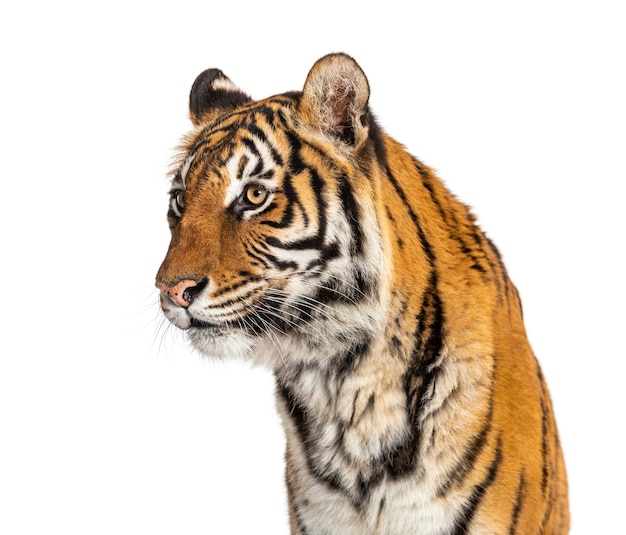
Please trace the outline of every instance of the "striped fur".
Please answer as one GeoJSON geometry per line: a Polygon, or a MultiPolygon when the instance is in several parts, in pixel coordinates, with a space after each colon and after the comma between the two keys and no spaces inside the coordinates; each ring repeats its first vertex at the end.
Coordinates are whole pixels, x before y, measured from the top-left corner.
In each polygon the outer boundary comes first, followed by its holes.
{"type": "Polygon", "coordinates": [[[186,330],[190,344],[202,354],[219,357],[238,356],[266,365],[275,373],[277,401],[287,435],[286,473],[292,534],[565,534],[569,524],[566,475],[547,386],[525,335],[519,298],[492,243],[476,225],[473,217],[432,172],[378,127],[368,107],[369,85],[359,66],[345,54],[331,54],[315,63],[302,90],[254,102],[220,71],[213,69],[200,74],[190,93],[190,114],[195,129],[185,138],[173,183],[168,217],[173,238],[157,277],[163,311],[173,324],[186,330]]]}

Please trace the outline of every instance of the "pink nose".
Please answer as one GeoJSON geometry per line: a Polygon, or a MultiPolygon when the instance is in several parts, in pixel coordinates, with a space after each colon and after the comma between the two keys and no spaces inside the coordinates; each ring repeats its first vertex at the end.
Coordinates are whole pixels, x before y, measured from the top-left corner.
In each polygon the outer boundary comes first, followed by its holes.
{"type": "Polygon", "coordinates": [[[194,295],[189,289],[197,286],[197,282],[189,279],[185,279],[172,286],[167,286],[166,284],[159,282],[156,283],[157,288],[166,295],[177,305],[181,307],[188,307],[193,299],[194,295]]]}

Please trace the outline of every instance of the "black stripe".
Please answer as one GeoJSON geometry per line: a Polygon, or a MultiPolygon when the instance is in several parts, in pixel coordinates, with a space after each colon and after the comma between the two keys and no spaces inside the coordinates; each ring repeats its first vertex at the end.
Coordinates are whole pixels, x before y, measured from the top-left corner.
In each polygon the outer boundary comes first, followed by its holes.
{"type": "MultiPolygon", "coordinates": [[[[545,528],[551,517],[553,511],[554,503],[555,496],[552,489],[550,489],[546,501],[546,507],[539,532],[541,534],[545,533],[545,528]]],[[[559,516],[561,517],[559,519],[561,523],[563,520],[562,515],[564,510],[561,508],[559,516]]],[[[562,525],[558,526],[562,529],[562,525]]]]}
{"type": "Polygon", "coordinates": [[[344,380],[358,368],[362,360],[362,359],[369,350],[371,343],[370,337],[365,337],[364,339],[354,343],[351,346],[341,359],[338,360],[335,377],[339,384],[343,383],[344,380]]]}
{"type": "MultiPolygon", "coordinates": [[[[249,159],[246,155],[243,155],[240,159],[238,163],[238,166],[236,179],[238,180],[242,180],[243,178],[243,174],[246,166],[250,160],[249,159]]],[[[254,147],[254,148],[256,152],[256,147],[254,147]]]]}
{"type": "MultiPolygon", "coordinates": [[[[213,293],[212,298],[214,299],[223,295],[234,291],[252,282],[260,280],[260,278],[256,276],[251,277],[247,278],[234,283],[219,290],[213,293]]],[[[221,304],[215,307],[220,308],[225,305],[221,304]]],[[[209,306],[208,308],[214,308],[209,306]]],[[[237,298],[235,301],[239,300],[237,298]]]]}
{"type": "Polygon", "coordinates": [[[384,133],[378,124],[373,113],[369,112],[366,117],[367,121],[366,122],[369,127],[369,139],[373,144],[375,159],[375,163],[382,168],[386,168],[388,165],[388,160],[387,147],[384,133]]]}
{"type": "Polygon", "coordinates": [[[355,421],[356,413],[356,406],[361,390],[360,392],[360,388],[355,394],[353,400],[353,408],[350,419],[348,424],[351,428],[355,423],[357,423],[367,414],[371,413],[374,409],[376,404],[375,401],[376,399],[374,394],[372,393],[368,399],[368,401],[364,409],[360,412],[359,416],[355,421]]]}
{"type": "Polygon", "coordinates": [[[431,182],[431,176],[423,167],[419,160],[413,159],[414,165],[424,187],[430,195],[431,200],[437,209],[444,223],[448,226],[450,233],[450,238],[459,244],[460,251],[469,257],[471,261],[470,268],[478,271],[482,274],[495,271],[495,266],[490,260],[485,250],[485,243],[487,240],[475,223],[474,217],[466,206],[460,205],[465,211],[465,218],[460,222],[454,211],[445,209],[443,204],[439,200],[436,195],[435,190],[431,182]],[[489,267],[489,271],[483,264],[485,261],[489,267]],[[468,236],[473,244],[465,240],[468,236]]]}
{"type": "Polygon", "coordinates": [[[509,535],[514,535],[516,534],[519,521],[519,517],[524,504],[525,496],[526,498],[525,490],[526,484],[524,471],[520,475],[520,479],[517,490],[516,497],[516,501],[513,509],[511,523],[509,529],[509,535]]]}
{"type": "Polygon", "coordinates": [[[410,362],[404,377],[404,385],[407,402],[406,410],[410,429],[406,439],[390,456],[387,466],[388,473],[393,477],[398,477],[416,469],[417,464],[421,429],[420,422],[421,414],[428,401],[428,392],[433,390],[433,385],[439,372],[439,367],[435,365],[443,344],[443,306],[438,291],[438,280],[435,263],[436,259],[434,252],[424,233],[418,216],[409,202],[406,194],[388,166],[386,170],[387,177],[403,204],[415,227],[418,239],[427,259],[430,270],[428,281],[419,314],[416,318],[416,330],[414,334],[414,346],[410,362]]]}
{"type": "Polygon", "coordinates": [[[265,257],[273,266],[282,271],[293,270],[297,270],[298,266],[297,262],[293,261],[283,261],[279,260],[276,256],[269,254],[264,254],[265,257]]]}
{"type": "Polygon", "coordinates": [[[291,391],[289,387],[278,383],[278,391],[280,395],[287,407],[287,412],[297,431],[301,444],[305,450],[305,454],[307,461],[307,465],[312,476],[318,480],[325,483],[331,489],[337,491],[341,490],[341,485],[336,475],[332,474],[324,474],[316,465],[314,461],[315,451],[314,435],[311,429],[311,423],[309,414],[305,407],[301,405],[291,391]]]}
{"type": "Polygon", "coordinates": [[[246,254],[252,259],[252,263],[255,264],[260,265],[265,268],[270,268],[271,266],[270,262],[267,261],[267,251],[263,251],[253,243],[246,243],[245,248],[246,254]]]}
{"type": "Polygon", "coordinates": [[[444,483],[440,487],[438,491],[438,497],[442,498],[453,485],[461,486],[470,472],[472,471],[478,457],[484,450],[487,440],[492,428],[493,412],[493,395],[490,401],[489,410],[484,424],[479,433],[472,438],[460,460],[447,476],[444,483]]]}
{"type": "Polygon", "coordinates": [[[455,530],[453,535],[465,535],[469,534],[469,528],[473,518],[486,492],[495,480],[499,468],[502,462],[503,457],[502,450],[502,440],[499,436],[497,443],[495,455],[493,460],[490,465],[487,473],[485,479],[474,487],[472,494],[460,516],[455,530]]]}
{"type": "Polygon", "coordinates": [[[429,173],[423,169],[423,166],[420,161],[414,158],[413,163],[418,175],[421,179],[422,184],[429,194],[431,200],[437,209],[442,219],[448,226],[452,226],[448,220],[448,213],[444,210],[442,205],[437,198],[432,184],[431,183],[429,173]]]}
{"type": "MultiPolygon", "coordinates": [[[[397,245],[400,250],[404,249],[404,243],[399,232],[395,232],[395,237],[397,245]]],[[[391,224],[392,228],[396,228],[396,222],[394,217],[389,208],[390,207],[386,207],[387,216],[392,225],[391,224]]]]}
{"type": "Polygon", "coordinates": [[[325,184],[323,180],[316,170],[309,166],[310,180],[311,186],[316,198],[316,202],[318,218],[318,235],[323,243],[326,236],[327,224],[327,218],[326,214],[327,206],[323,196],[323,192],[325,188],[325,184]]]}
{"type": "MultiPolygon", "coordinates": [[[[222,149],[232,144],[232,136],[240,126],[238,123],[213,126],[209,129],[204,130],[198,137],[193,147],[188,154],[195,153],[194,164],[199,161],[203,161],[207,155],[216,155],[222,152],[222,149]],[[217,134],[223,134],[216,141],[217,134]]],[[[225,158],[221,158],[217,161],[222,165],[230,156],[230,151],[225,158]]],[[[190,168],[187,176],[189,176],[190,168]]]]}
{"type": "MultiPolygon", "coordinates": [[[[250,121],[248,121],[244,126],[248,131],[252,135],[260,141],[267,147],[276,166],[281,167],[285,164],[280,154],[269,140],[265,132],[256,124],[250,121]]],[[[253,140],[244,139],[243,141],[248,146],[255,145],[253,140]]],[[[256,146],[254,149],[259,155],[259,159],[261,159],[256,146]]],[[[256,120],[256,117],[252,116],[252,121],[256,120]]],[[[272,117],[275,113],[272,109],[272,117]]]]}
{"type": "MultiPolygon", "coordinates": [[[[316,421],[309,411],[298,400],[290,386],[284,384],[278,381],[277,386],[279,394],[287,407],[287,413],[296,429],[300,443],[304,450],[309,474],[333,491],[340,492],[350,499],[355,507],[359,508],[367,503],[373,489],[383,481],[385,473],[377,464],[369,464],[367,474],[360,472],[357,477],[356,484],[356,493],[342,482],[340,469],[335,470],[328,466],[321,465],[319,453],[321,449],[332,449],[334,456],[343,457],[345,462],[349,461],[343,442],[345,430],[349,423],[338,429],[338,435],[335,443],[331,446],[323,443],[325,439],[318,428],[325,423],[316,421]]],[[[370,348],[370,338],[354,344],[345,352],[335,357],[335,366],[331,372],[333,377],[337,379],[339,384],[357,369],[363,357],[370,348]]]]}
{"type": "Polygon", "coordinates": [[[410,428],[408,436],[402,444],[397,447],[390,457],[387,466],[389,474],[393,477],[399,477],[416,468],[421,437],[421,416],[435,390],[434,385],[441,369],[436,364],[443,345],[443,310],[441,301],[436,288],[436,275],[433,270],[430,282],[425,292],[419,314],[416,319],[416,330],[414,334],[414,346],[410,362],[404,376],[404,387],[406,394],[406,405],[407,417],[410,428]]]}
{"type": "Polygon", "coordinates": [[[360,216],[358,204],[357,204],[353,189],[348,181],[347,177],[343,176],[338,179],[339,185],[339,193],[343,209],[347,220],[351,230],[352,241],[351,252],[354,256],[363,253],[363,235],[360,223],[360,216]]]}
{"type": "MultiPolygon", "coordinates": [[[[255,142],[251,139],[245,137],[241,139],[241,143],[246,146],[251,153],[256,156],[257,162],[253,171],[252,172],[253,175],[257,175],[261,173],[264,166],[264,162],[260,152],[257,147],[255,142]]],[[[262,139],[261,142],[269,147],[269,144],[266,139],[262,139]]]]}
{"type": "MultiPolygon", "coordinates": [[[[495,270],[495,265],[490,261],[490,265],[494,268],[494,272],[498,271],[501,277],[493,276],[500,294],[508,291],[510,286],[510,281],[500,252],[494,243],[485,233],[482,234],[489,249],[496,258],[497,266],[500,270],[495,270]],[[501,278],[504,283],[504,288],[502,286],[501,278]]],[[[518,301],[520,306],[520,313],[524,315],[521,306],[521,301],[514,285],[512,287],[515,293],[518,297],[518,301]]]]}
{"type": "Polygon", "coordinates": [[[268,251],[266,247],[270,241],[276,241],[272,238],[268,238],[263,245],[264,249],[263,250],[257,245],[253,243],[247,243],[245,246],[246,252],[250,257],[255,259],[263,265],[264,267],[269,268],[273,266],[280,270],[298,269],[298,264],[294,261],[282,261],[268,251]]]}
{"type": "Polygon", "coordinates": [[[285,243],[273,236],[266,237],[266,243],[273,247],[286,250],[304,250],[311,249],[323,251],[323,237],[318,233],[317,235],[294,241],[285,243]]]}
{"type": "Polygon", "coordinates": [[[282,194],[286,197],[287,201],[281,220],[277,222],[273,221],[262,221],[262,224],[275,228],[285,228],[291,225],[294,219],[294,208],[298,206],[303,217],[305,228],[309,223],[309,218],[304,206],[301,201],[296,190],[293,186],[292,181],[292,176],[287,173],[283,180],[282,187],[282,194]]]}
{"type": "MultiPolygon", "coordinates": [[[[270,152],[272,157],[278,166],[283,166],[283,160],[280,154],[269,141],[264,131],[256,124],[259,116],[263,116],[272,128],[280,121],[281,115],[280,111],[264,104],[251,109],[247,108],[242,110],[224,114],[207,128],[199,134],[198,138],[190,153],[198,152],[203,149],[213,155],[216,165],[224,165],[232,155],[232,150],[222,151],[224,147],[232,144],[232,136],[242,129],[248,131],[266,145],[270,152]],[[217,142],[215,138],[218,134],[222,134],[217,142]]],[[[249,138],[242,141],[258,155],[258,151],[249,138]]],[[[288,104],[289,100],[277,98],[273,100],[279,105],[288,104]]],[[[232,145],[231,149],[236,147],[232,145]]]]}
{"type": "Polygon", "coordinates": [[[340,256],[340,245],[336,242],[335,242],[323,247],[320,252],[320,258],[313,260],[307,265],[305,269],[310,272],[315,268],[319,268],[320,273],[324,269],[328,262],[340,256]]]}
{"type": "MultiPolygon", "coordinates": [[[[246,137],[241,140],[242,144],[246,146],[251,153],[256,156],[257,162],[253,171],[252,170],[252,175],[256,175],[261,173],[264,166],[264,162],[258,149],[254,141],[246,137]]],[[[263,143],[267,145],[266,141],[262,141],[263,143]]]]}
{"type": "MultiPolygon", "coordinates": [[[[340,303],[354,305],[366,298],[371,290],[371,286],[358,268],[352,274],[354,284],[333,277],[320,284],[313,298],[315,300],[321,304],[327,305],[340,303]]],[[[346,280],[350,274],[346,274],[346,280]]]]}
{"type": "Polygon", "coordinates": [[[386,173],[388,178],[395,190],[398,196],[405,206],[408,213],[416,228],[419,240],[432,268],[434,267],[435,256],[433,251],[425,236],[419,219],[408,200],[406,194],[389,168],[387,168],[386,173]]]}
{"type": "Polygon", "coordinates": [[[542,494],[545,499],[548,484],[549,475],[548,446],[548,435],[549,431],[548,427],[548,423],[550,416],[548,407],[546,405],[546,383],[536,358],[535,359],[537,370],[537,378],[539,382],[540,392],[540,403],[542,416],[541,425],[542,439],[541,443],[542,463],[542,479],[541,484],[542,494]]]}
{"type": "Polygon", "coordinates": [[[290,148],[288,166],[290,172],[286,174],[283,184],[283,193],[288,200],[286,212],[280,223],[265,222],[265,224],[277,228],[283,228],[289,225],[293,219],[293,206],[299,206],[305,226],[309,226],[310,218],[305,206],[300,200],[296,189],[292,183],[295,176],[300,182],[304,178],[297,175],[309,175],[309,182],[315,198],[318,217],[318,224],[317,239],[319,244],[323,244],[326,236],[327,223],[326,212],[327,206],[323,194],[325,187],[325,183],[316,169],[306,164],[302,158],[302,142],[294,133],[286,132],[290,148]]]}
{"type": "Polygon", "coordinates": [[[288,493],[291,496],[290,505],[293,511],[293,515],[296,521],[297,527],[299,531],[299,535],[308,535],[308,532],[304,524],[300,514],[299,509],[296,504],[294,498],[294,492],[291,484],[288,479],[286,482],[288,493]]]}

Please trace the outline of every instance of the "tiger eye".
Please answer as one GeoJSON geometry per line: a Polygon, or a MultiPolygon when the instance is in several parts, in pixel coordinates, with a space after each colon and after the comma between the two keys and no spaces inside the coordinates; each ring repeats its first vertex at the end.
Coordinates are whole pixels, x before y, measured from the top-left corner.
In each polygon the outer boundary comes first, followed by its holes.
{"type": "Polygon", "coordinates": [[[181,210],[184,208],[185,204],[185,192],[181,190],[182,191],[178,191],[175,195],[175,200],[177,204],[177,205],[181,210]]]}
{"type": "Polygon", "coordinates": [[[266,189],[260,186],[250,186],[246,189],[245,196],[247,201],[253,205],[259,206],[265,202],[269,194],[266,189]]]}

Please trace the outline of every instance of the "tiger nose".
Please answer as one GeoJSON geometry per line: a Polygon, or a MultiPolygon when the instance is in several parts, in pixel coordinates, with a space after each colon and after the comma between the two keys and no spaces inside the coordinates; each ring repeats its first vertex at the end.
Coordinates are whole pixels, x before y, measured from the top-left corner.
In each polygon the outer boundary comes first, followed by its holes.
{"type": "Polygon", "coordinates": [[[175,286],[169,286],[164,283],[157,281],[156,285],[158,289],[169,297],[177,306],[187,308],[199,292],[201,288],[198,288],[198,284],[195,280],[189,279],[180,280],[175,286]]]}

